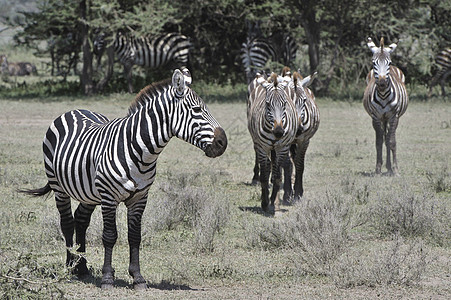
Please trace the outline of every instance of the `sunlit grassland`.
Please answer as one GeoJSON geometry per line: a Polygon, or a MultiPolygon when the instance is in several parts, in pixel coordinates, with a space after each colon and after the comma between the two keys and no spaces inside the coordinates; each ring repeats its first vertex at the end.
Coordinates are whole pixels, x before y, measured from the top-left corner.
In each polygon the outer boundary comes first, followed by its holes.
{"type": "Polygon", "coordinates": [[[226,131],[229,143],[227,151],[220,158],[210,159],[197,148],[174,138],[160,156],[157,168],[157,178],[150,191],[149,200],[143,219],[143,238],[141,254],[141,269],[149,284],[149,290],[140,294],[133,292],[128,271],[128,253],[125,206],[119,206],[118,221],[119,238],[113,253],[113,265],[116,270],[116,288],[107,294],[99,289],[103,255],[101,238],[102,222],[99,207],[94,213],[88,233],[87,258],[94,277],[85,281],[80,281],[69,275],[64,266],[65,248],[59,229],[59,218],[53,198],[32,199],[16,192],[18,188],[42,187],[47,182],[43,166],[42,139],[51,121],[62,113],[75,108],[86,108],[113,118],[124,116],[133,97],[127,94],[87,98],[0,99],[0,295],[16,298],[36,297],[99,298],[210,298],[244,299],[275,298],[279,299],[340,297],[345,298],[447,298],[450,294],[450,229],[451,187],[450,179],[451,135],[451,110],[448,103],[436,98],[429,102],[413,101],[400,121],[397,133],[398,162],[401,177],[374,176],[375,160],[374,131],[360,101],[334,101],[329,98],[318,99],[321,116],[320,128],[312,139],[307,153],[304,180],[305,198],[302,204],[290,207],[282,207],[282,212],[274,217],[260,213],[259,187],[250,186],[254,153],[246,122],[245,91],[243,87],[198,86],[197,92],[205,98],[212,113],[226,131]],[[179,220],[180,210],[187,212],[179,220]]]}

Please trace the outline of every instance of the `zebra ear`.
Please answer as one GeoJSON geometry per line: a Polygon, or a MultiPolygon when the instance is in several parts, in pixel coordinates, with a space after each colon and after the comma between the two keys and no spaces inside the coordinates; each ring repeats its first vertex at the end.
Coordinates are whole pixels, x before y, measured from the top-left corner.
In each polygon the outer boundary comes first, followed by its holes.
{"type": "Polygon", "coordinates": [[[398,44],[392,43],[388,48],[384,48],[390,53],[391,53],[396,49],[397,45],[398,44]]]}
{"type": "Polygon", "coordinates": [[[302,87],[306,87],[310,86],[316,77],[318,73],[316,71],[314,74],[310,75],[303,79],[302,80],[300,83],[302,87]]]}
{"type": "Polygon", "coordinates": [[[172,85],[175,90],[177,95],[179,96],[183,96],[185,90],[186,84],[185,80],[184,75],[179,69],[176,69],[173,74],[172,79],[172,85]]]}
{"type": "Polygon", "coordinates": [[[377,47],[376,46],[375,44],[370,37],[368,37],[368,41],[367,44],[369,48],[372,52],[373,54],[381,50],[377,47]]]}
{"type": "Polygon", "coordinates": [[[256,76],[257,82],[257,83],[261,85],[266,88],[268,85],[269,84],[263,76],[258,73],[257,74],[257,78],[256,76]]]}

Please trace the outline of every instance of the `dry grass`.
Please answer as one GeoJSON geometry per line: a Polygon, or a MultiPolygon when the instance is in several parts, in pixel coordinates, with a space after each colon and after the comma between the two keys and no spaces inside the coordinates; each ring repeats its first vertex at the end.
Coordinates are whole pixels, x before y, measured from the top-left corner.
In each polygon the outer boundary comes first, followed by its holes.
{"type": "Polygon", "coordinates": [[[17,188],[38,187],[45,184],[42,156],[41,140],[47,127],[57,115],[74,108],[88,108],[113,118],[125,115],[131,95],[115,95],[108,99],[75,99],[63,98],[19,100],[0,100],[0,294],[2,298],[51,298],[244,299],[400,298],[420,298],[447,299],[451,295],[449,273],[451,232],[450,220],[449,159],[450,155],[449,128],[442,128],[441,121],[449,119],[450,111],[449,105],[440,101],[421,103],[413,101],[398,127],[398,160],[401,177],[374,176],[375,158],[374,135],[370,120],[359,103],[336,102],[320,98],[321,124],[307,151],[304,181],[305,199],[296,205],[284,208],[275,216],[264,215],[259,207],[259,187],[250,186],[254,156],[246,122],[244,102],[210,104],[210,109],[225,129],[229,140],[228,150],[220,158],[210,159],[197,149],[174,138],[160,156],[156,181],[150,190],[148,203],[143,220],[143,239],[141,255],[141,269],[149,284],[149,290],[141,294],[134,293],[128,273],[128,253],[125,206],[119,206],[117,221],[119,236],[113,255],[113,264],[116,270],[116,288],[111,292],[103,293],[99,288],[103,255],[101,238],[102,224],[100,208],[94,212],[88,232],[87,260],[94,276],[85,282],[73,278],[64,267],[65,249],[59,227],[59,217],[53,199],[32,199],[16,193],[17,188]]]}

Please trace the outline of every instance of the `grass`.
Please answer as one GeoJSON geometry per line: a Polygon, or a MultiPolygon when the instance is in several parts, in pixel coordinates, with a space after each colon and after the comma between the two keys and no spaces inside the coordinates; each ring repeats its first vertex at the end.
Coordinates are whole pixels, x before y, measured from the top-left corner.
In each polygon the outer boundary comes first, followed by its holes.
{"type": "Polygon", "coordinates": [[[128,271],[128,250],[125,206],[120,205],[117,217],[119,236],[113,255],[113,265],[116,270],[116,288],[107,293],[99,289],[103,258],[101,213],[99,208],[94,212],[87,236],[88,243],[86,256],[94,277],[84,281],[74,278],[64,267],[65,249],[54,199],[32,199],[17,193],[15,189],[40,187],[46,183],[42,159],[42,138],[51,121],[60,114],[75,108],[87,108],[104,114],[111,118],[124,116],[133,97],[127,94],[117,94],[88,98],[59,96],[0,99],[0,294],[2,298],[97,298],[212,299],[377,298],[422,298],[445,299],[450,297],[450,221],[451,195],[449,180],[451,146],[448,127],[442,125],[449,121],[450,105],[436,97],[428,102],[413,100],[400,122],[397,133],[399,177],[374,176],[375,160],[374,131],[361,103],[356,101],[335,101],[325,98],[318,99],[322,122],[307,151],[304,180],[305,200],[294,206],[284,207],[274,216],[265,215],[260,211],[259,187],[250,186],[254,156],[246,122],[245,90],[242,86],[222,87],[199,84],[194,88],[207,102],[212,113],[226,130],[229,143],[227,151],[220,158],[208,159],[200,150],[174,138],[160,156],[156,181],[150,190],[148,203],[144,216],[141,269],[149,284],[149,290],[140,294],[133,291],[128,271]]]}

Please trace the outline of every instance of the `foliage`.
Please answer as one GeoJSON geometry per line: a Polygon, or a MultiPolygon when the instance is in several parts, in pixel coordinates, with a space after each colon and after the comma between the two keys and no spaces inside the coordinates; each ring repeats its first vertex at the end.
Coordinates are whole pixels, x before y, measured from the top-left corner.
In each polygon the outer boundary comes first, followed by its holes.
{"type": "MultiPolygon", "coordinates": [[[[239,56],[241,44],[246,40],[246,22],[259,22],[263,34],[268,36],[277,32],[291,32],[296,38],[299,48],[297,62],[303,74],[319,71],[319,76],[315,88],[321,94],[341,94],[344,90],[352,91],[354,86],[363,80],[370,68],[370,53],[366,46],[366,37],[372,37],[375,41],[384,36],[386,43],[398,42],[398,47],[393,56],[393,63],[405,71],[407,83],[428,84],[434,70],[434,55],[451,42],[451,23],[450,19],[451,5],[450,1],[430,0],[426,1],[404,0],[389,1],[385,0],[364,1],[352,0],[335,1],[331,0],[285,0],[281,1],[217,0],[209,1],[197,0],[189,1],[175,0],[171,2],[160,0],[107,1],[102,0],[87,1],[87,15],[83,23],[89,25],[89,39],[91,44],[96,34],[103,32],[107,34],[107,40],[110,44],[118,30],[136,36],[153,36],[162,32],[171,31],[179,32],[189,37],[193,43],[191,67],[198,79],[222,84],[244,82],[244,75],[239,56]]],[[[39,12],[23,13],[23,30],[17,34],[16,42],[33,47],[39,55],[48,55],[53,44],[57,51],[71,54],[61,58],[63,62],[81,56],[80,18],[79,1],[70,0],[63,5],[61,1],[51,0],[37,0],[39,12]],[[41,40],[48,42],[46,47],[42,48],[41,40]]]]}

